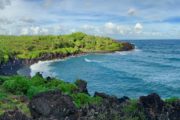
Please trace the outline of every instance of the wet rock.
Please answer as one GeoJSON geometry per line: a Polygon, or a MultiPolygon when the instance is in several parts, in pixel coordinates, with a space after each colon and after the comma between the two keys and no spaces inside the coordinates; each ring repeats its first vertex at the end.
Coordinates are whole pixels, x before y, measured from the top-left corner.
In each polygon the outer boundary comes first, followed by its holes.
{"type": "Polygon", "coordinates": [[[87,86],[87,82],[83,80],[76,80],[75,84],[76,84],[78,88],[78,92],[80,92],[88,94],[87,86]]]}
{"type": "Polygon", "coordinates": [[[141,107],[144,111],[145,116],[147,120],[180,120],[180,100],[175,101],[170,103],[162,101],[158,94],[154,93],[153,93],[147,96],[141,96],[139,100],[140,109],[141,107]]]}
{"type": "Polygon", "coordinates": [[[46,79],[48,81],[52,81],[50,80],[54,79],[48,76],[46,79]]]}
{"type": "Polygon", "coordinates": [[[180,120],[180,100],[179,100],[177,101],[176,101],[168,105],[166,105],[165,110],[165,112],[164,112],[166,116],[164,116],[170,120],[180,120]]]}
{"type": "Polygon", "coordinates": [[[155,93],[153,93],[147,96],[141,96],[139,100],[140,101],[140,105],[144,110],[145,114],[147,117],[147,118],[151,120],[158,119],[158,117],[162,112],[164,104],[164,103],[161,99],[159,95],[155,93]]]}
{"type": "Polygon", "coordinates": [[[25,115],[19,111],[17,110],[13,110],[15,111],[8,111],[4,113],[4,114],[0,116],[0,120],[31,120],[33,119],[29,118],[25,115]]]}
{"type": "Polygon", "coordinates": [[[118,103],[119,104],[125,102],[127,100],[129,100],[129,98],[125,96],[121,98],[117,98],[116,96],[111,96],[104,93],[95,92],[94,96],[96,96],[94,97],[98,96],[104,99],[105,100],[109,101],[109,103],[118,103]]]}
{"type": "Polygon", "coordinates": [[[118,101],[118,98],[114,96],[107,95],[106,93],[95,92],[94,96],[96,97],[97,96],[102,97],[100,98],[107,99],[113,101],[118,101]]]}
{"type": "Polygon", "coordinates": [[[127,51],[132,50],[136,47],[132,44],[127,42],[123,42],[122,44],[123,46],[122,51],[127,51]]]}
{"type": "Polygon", "coordinates": [[[30,102],[29,107],[33,118],[36,119],[49,119],[65,120],[63,119],[72,120],[76,120],[78,118],[77,109],[73,103],[72,98],[66,95],[64,95],[58,90],[54,91],[52,91],[41,93],[33,97],[31,101],[30,102]]]}
{"type": "Polygon", "coordinates": [[[94,97],[98,97],[97,96],[102,98],[102,102],[100,104],[96,105],[90,105],[82,107],[79,111],[80,118],[78,119],[83,120],[121,120],[124,113],[123,113],[122,109],[124,105],[125,105],[127,100],[129,100],[129,98],[128,97],[118,98],[114,96],[110,96],[104,93],[95,92],[95,93],[94,97]]]}
{"type": "Polygon", "coordinates": [[[87,88],[87,82],[83,80],[76,80],[76,82],[75,83],[78,88],[78,89],[77,93],[78,92],[89,94],[87,88]]]}
{"type": "Polygon", "coordinates": [[[122,96],[124,97],[118,99],[119,102],[122,103],[127,101],[131,99],[130,98],[126,96],[122,96]]]}
{"type": "Polygon", "coordinates": [[[120,103],[118,100],[118,98],[112,97],[107,95],[103,93],[98,93],[96,92],[95,96],[98,96],[103,98],[102,102],[98,105],[90,105],[82,107],[79,111],[80,118],[78,119],[83,120],[121,120],[123,113],[122,109],[124,104],[125,103],[120,103]]]}

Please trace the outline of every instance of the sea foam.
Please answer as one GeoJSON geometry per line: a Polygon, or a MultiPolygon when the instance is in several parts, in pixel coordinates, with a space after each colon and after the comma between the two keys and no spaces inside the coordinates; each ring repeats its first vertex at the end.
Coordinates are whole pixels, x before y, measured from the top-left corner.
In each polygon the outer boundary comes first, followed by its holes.
{"type": "Polygon", "coordinates": [[[126,55],[137,52],[141,52],[141,49],[140,49],[135,46],[135,49],[130,51],[120,51],[114,52],[121,55],[126,55]]]}
{"type": "Polygon", "coordinates": [[[58,61],[56,60],[52,61],[39,61],[39,62],[32,65],[30,67],[31,73],[30,71],[30,76],[34,76],[37,72],[40,72],[43,76],[44,77],[49,77],[47,76],[55,77],[56,75],[56,74],[52,72],[52,70],[51,63],[56,62],[54,61],[58,61]]]}
{"type": "Polygon", "coordinates": [[[95,60],[91,60],[87,58],[84,58],[85,63],[86,62],[90,62],[101,63],[102,61],[95,60]]]}

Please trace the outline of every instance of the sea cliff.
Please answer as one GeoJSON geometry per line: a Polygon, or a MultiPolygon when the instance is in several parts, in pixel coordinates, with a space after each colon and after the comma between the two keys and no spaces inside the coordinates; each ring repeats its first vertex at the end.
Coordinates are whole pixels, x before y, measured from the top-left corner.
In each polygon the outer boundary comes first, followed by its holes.
{"type": "MultiPolygon", "coordinates": [[[[13,75],[17,74],[17,71],[21,68],[25,66],[29,66],[33,64],[38,62],[39,61],[44,61],[58,59],[62,59],[72,56],[76,56],[92,53],[103,53],[116,52],[114,51],[99,51],[97,52],[82,52],[70,54],[66,54],[65,56],[65,54],[57,53],[48,53],[41,56],[37,58],[31,59],[20,59],[16,58],[16,57],[9,60],[5,63],[1,63],[0,66],[0,75],[13,75]]],[[[122,42],[123,46],[124,47],[118,50],[115,51],[129,51],[134,49],[135,48],[133,44],[125,42],[122,42]]]]}

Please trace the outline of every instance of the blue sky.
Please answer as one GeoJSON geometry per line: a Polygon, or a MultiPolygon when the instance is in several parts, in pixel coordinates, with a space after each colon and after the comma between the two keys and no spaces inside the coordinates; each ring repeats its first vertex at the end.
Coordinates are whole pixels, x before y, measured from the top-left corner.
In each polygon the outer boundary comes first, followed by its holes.
{"type": "Polygon", "coordinates": [[[0,0],[0,34],[17,35],[35,35],[58,34],[65,34],[80,31],[90,34],[103,36],[107,36],[119,39],[180,39],[180,0],[0,0]]]}

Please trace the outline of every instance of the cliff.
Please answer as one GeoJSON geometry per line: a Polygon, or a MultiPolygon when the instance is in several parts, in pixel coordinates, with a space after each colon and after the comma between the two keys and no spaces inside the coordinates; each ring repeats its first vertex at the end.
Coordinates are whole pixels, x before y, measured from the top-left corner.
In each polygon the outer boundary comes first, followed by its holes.
{"type": "Polygon", "coordinates": [[[33,64],[38,62],[39,61],[43,61],[57,59],[63,59],[70,56],[76,56],[85,54],[94,53],[105,53],[119,51],[129,51],[134,49],[134,45],[130,43],[124,42],[122,42],[122,46],[123,46],[121,49],[113,51],[101,51],[91,52],[93,51],[89,52],[81,52],[69,54],[55,53],[48,53],[44,54],[41,56],[36,58],[30,59],[20,59],[15,57],[10,59],[5,63],[0,63],[0,75],[13,75],[17,74],[17,71],[21,68],[25,66],[29,66],[33,64]]]}

